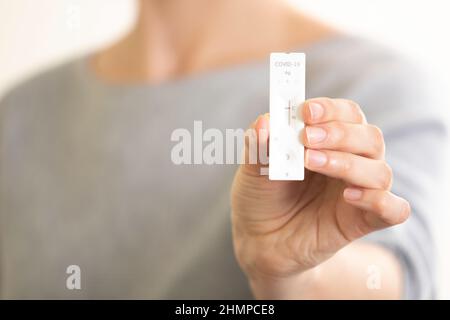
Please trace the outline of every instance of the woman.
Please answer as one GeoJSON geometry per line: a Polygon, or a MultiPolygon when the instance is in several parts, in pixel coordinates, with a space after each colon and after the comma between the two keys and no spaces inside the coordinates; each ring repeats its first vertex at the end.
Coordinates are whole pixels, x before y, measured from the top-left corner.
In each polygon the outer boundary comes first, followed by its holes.
{"type": "Polygon", "coordinates": [[[428,185],[440,174],[440,147],[445,131],[439,119],[432,114],[433,98],[411,66],[372,43],[346,35],[302,14],[282,0],[173,0],[169,1],[141,0],[139,17],[132,32],[112,46],[32,78],[9,93],[2,102],[1,109],[1,286],[3,298],[284,298],[431,298],[434,292],[430,202],[432,190],[428,185]],[[274,182],[259,174],[258,165],[230,166],[178,166],[170,161],[171,133],[178,128],[192,129],[194,121],[201,120],[204,128],[245,128],[249,122],[255,130],[268,129],[268,115],[256,116],[268,112],[268,53],[280,51],[307,52],[307,101],[300,109],[307,125],[299,138],[305,145],[306,180],[301,182],[274,182]],[[81,269],[81,290],[68,290],[66,269],[75,264],[81,269]],[[232,218],[229,223],[230,193],[232,218]]]}

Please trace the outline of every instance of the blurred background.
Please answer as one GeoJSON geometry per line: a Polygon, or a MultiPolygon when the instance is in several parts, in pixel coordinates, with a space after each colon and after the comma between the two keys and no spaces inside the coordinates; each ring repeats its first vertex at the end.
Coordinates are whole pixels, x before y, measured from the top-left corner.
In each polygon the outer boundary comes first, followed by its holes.
{"type": "MultiPolygon", "coordinates": [[[[0,0],[0,97],[16,83],[35,73],[66,60],[105,45],[119,37],[131,27],[136,15],[136,3],[132,0],[0,0]]],[[[446,95],[450,92],[450,38],[448,34],[450,23],[448,16],[450,9],[450,0],[380,0],[376,1],[364,0],[290,0],[293,4],[314,15],[351,33],[366,36],[395,49],[433,72],[439,91],[446,95]]],[[[435,223],[436,235],[439,252],[439,298],[450,299],[450,214],[450,176],[447,171],[445,188],[435,191],[441,193],[441,202],[436,204],[432,210],[438,212],[439,219],[435,223]]],[[[449,103],[442,102],[442,107],[450,125],[449,103]]]]}

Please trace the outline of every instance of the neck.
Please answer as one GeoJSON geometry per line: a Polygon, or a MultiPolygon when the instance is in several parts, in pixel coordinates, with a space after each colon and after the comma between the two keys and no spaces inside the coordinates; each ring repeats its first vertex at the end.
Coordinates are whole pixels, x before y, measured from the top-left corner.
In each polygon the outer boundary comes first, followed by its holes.
{"type": "Polygon", "coordinates": [[[326,31],[324,27],[314,23],[291,8],[286,2],[278,0],[140,0],[140,9],[137,23],[131,32],[114,46],[99,53],[94,60],[94,67],[99,75],[113,81],[134,81],[161,82],[171,78],[261,58],[273,51],[284,51],[312,41],[326,31]]]}

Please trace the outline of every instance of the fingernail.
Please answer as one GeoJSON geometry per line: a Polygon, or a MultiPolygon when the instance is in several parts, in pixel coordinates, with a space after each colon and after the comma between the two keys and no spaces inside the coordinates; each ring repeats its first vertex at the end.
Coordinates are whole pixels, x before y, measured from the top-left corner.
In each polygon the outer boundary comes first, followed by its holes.
{"type": "Polygon", "coordinates": [[[318,151],[309,149],[307,152],[307,163],[313,167],[321,167],[325,165],[327,161],[327,157],[325,153],[318,151]]]}
{"type": "Polygon", "coordinates": [[[345,199],[346,198],[348,200],[355,201],[361,199],[362,195],[362,191],[360,189],[352,188],[346,188],[343,194],[345,199]]]}
{"type": "Polygon", "coordinates": [[[256,128],[259,122],[262,117],[262,115],[258,115],[258,116],[253,123],[253,127],[256,128]]]}
{"type": "Polygon", "coordinates": [[[309,103],[309,107],[310,115],[312,120],[316,120],[320,119],[323,115],[324,114],[324,110],[322,106],[319,104],[314,102],[310,102],[312,103],[309,103]]]}
{"type": "Polygon", "coordinates": [[[306,127],[306,133],[307,139],[310,144],[314,144],[317,143],[324,141],[327,135],[327,132],[323,129],[319,127],[306,127]]]}

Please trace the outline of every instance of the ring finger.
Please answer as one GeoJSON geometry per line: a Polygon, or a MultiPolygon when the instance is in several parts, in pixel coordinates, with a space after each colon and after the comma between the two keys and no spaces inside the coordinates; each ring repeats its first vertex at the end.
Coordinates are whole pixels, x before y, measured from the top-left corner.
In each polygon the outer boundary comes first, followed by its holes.
{"type": "Polygon", "coordinates": [[[327,176],[343,180],[352,185],[368,188],[390,190],[392,183],[392,171],[385,161],[371,159],[360,156],[354,154],[337,151],[323,150],[317,150],[307,149],[305,153],[305,167],[311,171],[323,174],[327,176]]]}

